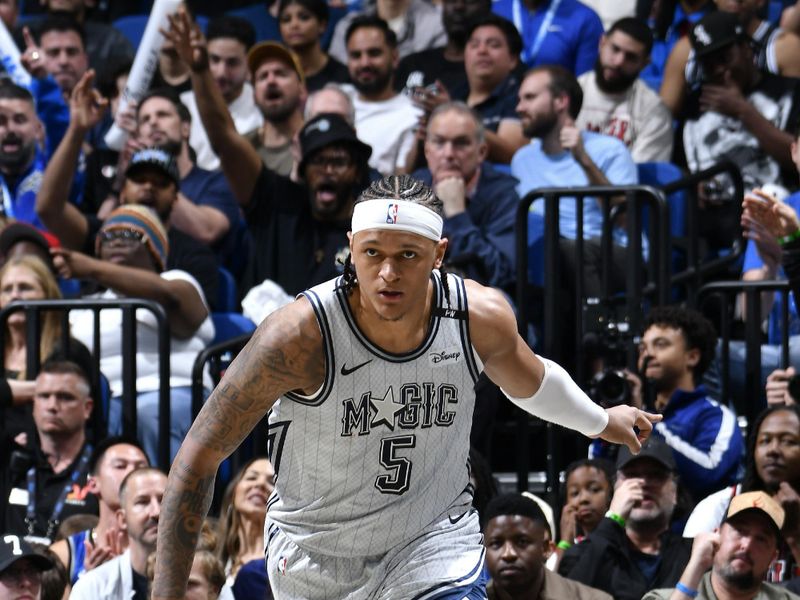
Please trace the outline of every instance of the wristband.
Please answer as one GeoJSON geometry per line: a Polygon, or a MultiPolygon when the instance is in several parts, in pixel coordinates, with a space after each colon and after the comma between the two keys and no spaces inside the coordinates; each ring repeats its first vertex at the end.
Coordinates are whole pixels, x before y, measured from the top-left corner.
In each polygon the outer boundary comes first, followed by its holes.
{"type": "Polygon", "coordinates": [[[610,519],[619,525],[623,530],[626,526],[626,519],[610,510],[605,513],[605,517],[610,519]]]}
{"type": "Polygon", "coordinates": [[[786,236],[779,238],[778,242],[781,246],[795,240],[800,239],[800,228],[798,230],[786,236]]]}
{"type": "Polygon", "coordinates": [[[698,597],[698,590],[693,589],[686,586],[679,581],[675,587],[676,590],[692,598],[698,597]]]}
{"type": "Polygon", "coordinates": [[[559,548],[563,550],[567,550],[572,547],[571,543],[565,540],[560,540],[557,545],[557,548],[559,548]]]}

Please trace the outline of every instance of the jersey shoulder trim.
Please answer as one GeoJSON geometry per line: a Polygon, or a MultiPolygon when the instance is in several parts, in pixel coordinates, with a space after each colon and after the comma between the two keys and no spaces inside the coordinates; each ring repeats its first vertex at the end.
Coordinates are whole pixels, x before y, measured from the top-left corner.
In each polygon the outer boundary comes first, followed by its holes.
{"type": "Polygon", "coordinates": [[[331,392],[333,386],[335,367],[335,358],[330,325],[322,302],[316,290],[312,289],[301,292],[301,295],[309,300],[320,328],[322,336],[325,367],[325,376],[321,388],[311,396],[305,396],[292,392],[286,392],[284,396],[298,403],[311,406],[318,406],[322,404],[331,392]]]}

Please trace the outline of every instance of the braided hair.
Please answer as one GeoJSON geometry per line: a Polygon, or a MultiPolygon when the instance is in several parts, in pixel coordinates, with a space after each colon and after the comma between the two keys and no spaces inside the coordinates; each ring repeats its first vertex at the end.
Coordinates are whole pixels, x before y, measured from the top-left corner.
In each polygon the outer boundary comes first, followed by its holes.
{"type": "MultiPolygon", "coordinates": [[[[361,194],[355,203],[372,200],[383,200],[390,199],[411,202],[425,207],[443,217],[443,204],[430,187],[408,175],[391,175],[371,183],[361,194]]],[[[342,287],[349,296],[358,284],[357,277],[349,253],[344,263],[342,287]]],[[[450,294],[447,274],[442,265],[439,269],[443,289],[448,306],[450,305],[450,294]]]]}

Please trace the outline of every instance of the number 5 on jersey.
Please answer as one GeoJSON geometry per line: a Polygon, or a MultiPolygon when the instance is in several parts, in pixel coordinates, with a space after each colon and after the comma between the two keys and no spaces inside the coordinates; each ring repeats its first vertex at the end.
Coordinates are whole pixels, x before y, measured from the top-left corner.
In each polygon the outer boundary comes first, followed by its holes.
{"type": "Polygon", "coordinates": [[[391,473],[381,474],[376,478],[375,486],[381,493],[401,495],[409,489],[412,464],[408,458],[397,455],[398,451],[407,448],[414,448],[416,444],[416,435],[401,435],[399,436],[389,437],[381,439],[379,461],[384,468],[389,469],[391,473]]]}

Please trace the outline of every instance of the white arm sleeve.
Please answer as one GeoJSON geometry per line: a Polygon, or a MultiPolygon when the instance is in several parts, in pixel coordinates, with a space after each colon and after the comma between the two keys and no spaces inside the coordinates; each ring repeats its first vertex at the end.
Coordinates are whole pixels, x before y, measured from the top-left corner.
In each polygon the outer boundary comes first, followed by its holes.
{"type": "Polygon", "coordinates": [[[544,376],[540,387],[533,396],[526,398],[514,398],[500,388],[506,396],[516,405],[527,412],[544,420],[578,431],[587,436],[596,436],[606,428],[608,421],[608,413],[591,400],[559,364],[538,356],[544,366],[544,376]]]}

